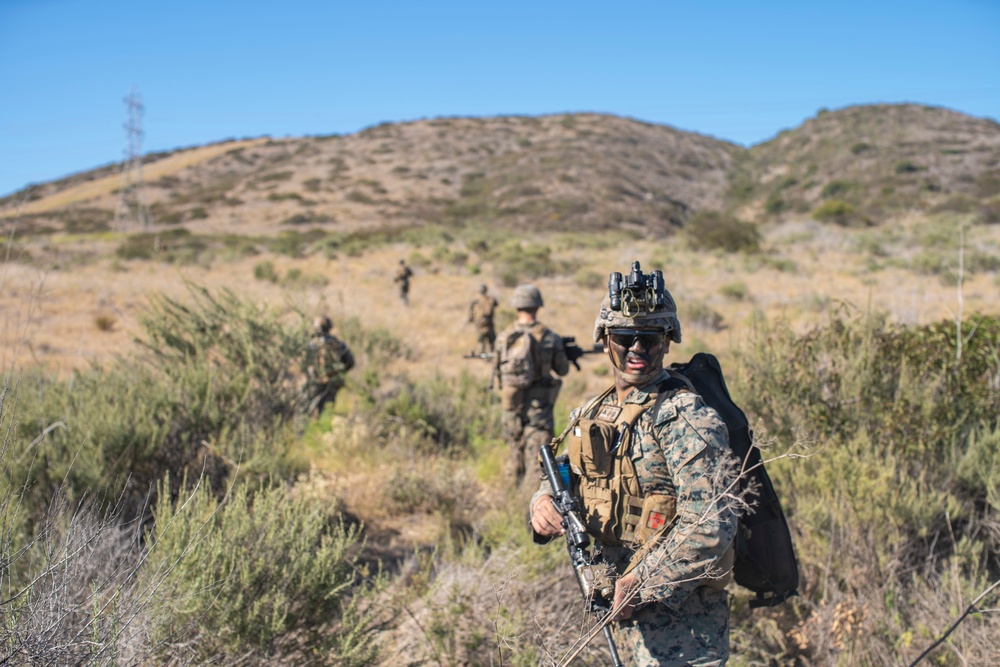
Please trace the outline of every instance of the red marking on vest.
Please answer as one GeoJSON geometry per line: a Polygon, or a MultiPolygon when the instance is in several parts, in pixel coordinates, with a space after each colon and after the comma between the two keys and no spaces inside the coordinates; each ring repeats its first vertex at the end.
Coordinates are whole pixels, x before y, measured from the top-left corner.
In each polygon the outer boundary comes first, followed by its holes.
{"type": "Polygon", "coordinates": [[[664,515],[658,512],[651,512],[648,518],[647,523],[647,527],[655,530],[660,528],[664,526],[666,522],[664,515]]]}

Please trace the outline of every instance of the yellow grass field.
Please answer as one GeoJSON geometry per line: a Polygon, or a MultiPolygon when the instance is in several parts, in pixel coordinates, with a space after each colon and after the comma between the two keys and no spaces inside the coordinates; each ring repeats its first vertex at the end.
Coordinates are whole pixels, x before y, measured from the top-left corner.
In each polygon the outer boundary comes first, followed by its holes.
{"type": "MultiPolygon", "coordinates": [[[[481,368],[485,379],[487,364],[460,359],[473,345],[475,334],[465,315],[479,285],[484,282],[501,303],[498,326],[513,316],[507,302],[511,289],[498,283],[491,265],[483,264],[478,275],[468,268],[433,262],[415,268],[409,308],[401,304],[391,278],[398,260],[415,254],[428,258],[431,249],[398,244],[372,248],[359,257],[340,256],[332,259],[316,255],[301,259],[266,254],[230,261],[215,260],[210,266],[177,266],[155,261],[122,261],[113,259],[113,242],[94,246],[108,257],[82,267],[46,272],[25,264],[5,263],[0,272],[0,309],[4,313],[0,344],[4,365],[42,364],[58,374],[128,351],[149,295],[159,292],[184,300],[187,282],[212,289],[227,288],[274,308],[329,314],[335,319],[356,315],[369,327],[382,327],[405,341],[417,353],[408,366],[415,375],[456,374],[463,368],[481,368]],[[271,261],[279,277],[296,268],[306,276],[324,276],[328,282],[323,288],[289,288],[253,278],[255,264],[271,261]]],[[[685,341],[672,349],[673,359],[685,358],[699,349],[709,349],[722,356],[746,338],[755,321],[784,322],[800,331],[823,321],[838,308],[884,311],[896,322],[919,324],[954,318],[960,312],[1000,312],[1000,290],[995,272],[966,273],[959,291],[958,282],[885,263],[875,271],[868,268],[872,257],[855,249],[858,232],[808,225],[776,227],[768,231],[764,252],[758,256],[690,252],[680,239],[619,241],[608,247],[575,244],[572,235],[540,236],[532,240],[551,246],[553,259],[570,261],[579,267],[572,275],[535,279],[546,301],[539,318],[563,336],[575,336],[581,345],[589,347],[593,320],[610,270],[627,272],[633,259],[641,261],[644,270],[662,269],[678,305],[685,341]],[[711,316],[721,317],[721,326],[711,326],[711,316]]],[[[1000,246],[1000,227],[973,228],[967,242],[987,250],[1000,246]]],[[[605,382],[593,373],[569,376],[577,392],[605,382]],[[585,377],[588,387],[576,386],[585,377]]],[[[596,357],[586,357],[582,363],[594,364],[596,357]]]]}

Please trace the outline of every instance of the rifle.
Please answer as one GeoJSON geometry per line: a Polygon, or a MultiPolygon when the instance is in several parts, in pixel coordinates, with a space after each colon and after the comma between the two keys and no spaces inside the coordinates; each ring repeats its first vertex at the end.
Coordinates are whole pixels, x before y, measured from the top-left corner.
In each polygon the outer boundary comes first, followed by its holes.
{"type": "MultiPolygon", "coordinates": [[[[581,370],[578,360],[583,356],[589,354],[603,354],[604,349],[601,344],[595,344],[589,349],[585,349],[576,344],[575,337],[563,337],[562,339],[567,357],[577,370],[581,370]]],[[[473,352],[462,356],[465,359],[474,359],[491,360],[495,357],[493,352],[473,352]]]]}
{"type": "Polygon", "coordinates": [[[578,359],[587,354],[603,354],[604,350],[603,345],[596,343],[589,349],[585,349],[576,344],[575,337],[563,337],[562,339],[567,357],[577,370],[581,370],[578,359]]]}
{"type": "MultiPolygon", "coordinates": [[[[581,514],[582,509],[578,501],[565,485],[558,469],[551,445],[545,444],[540,449],[543,467],[553,491],[553,504],[563,518],[562,525],[565,529],[565,536],[570,560],[580,588],[590,612],[595,614],[600,622],[609,615],[611,606],[603,592],[597,588],[595,575],[587,548],[590,542],[581,514]]],[[[614,667],[623,667],[609,626],[604,624],[603,631],[609,647],[614,667]]]]}

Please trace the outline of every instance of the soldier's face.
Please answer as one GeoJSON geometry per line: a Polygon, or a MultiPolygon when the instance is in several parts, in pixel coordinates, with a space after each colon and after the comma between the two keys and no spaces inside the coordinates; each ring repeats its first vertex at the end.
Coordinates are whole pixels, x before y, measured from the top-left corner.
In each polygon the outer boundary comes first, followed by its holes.
{"type": "Polygon", "coordinates": [[[617,374],[627,381],[639,383],[661,369],[663,358],[669,348],[669,343],[662,329],[613,329],[608,332],[606,341],[611,359],[617,374]]]}

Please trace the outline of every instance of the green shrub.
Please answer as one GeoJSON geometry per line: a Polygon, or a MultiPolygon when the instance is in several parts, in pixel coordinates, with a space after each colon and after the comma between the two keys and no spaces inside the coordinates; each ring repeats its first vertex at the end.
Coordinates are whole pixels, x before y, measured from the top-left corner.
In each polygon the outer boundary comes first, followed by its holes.
{"type": "Polygon", "coordinates": [[[381,424],[385,440],[404,440],[408,445],[429,453],[437,452],[452,455],[474,451],[481,443],[499,438],[499,411],[495,405],[483,400],[485,389],[482,382],[463,370],[457,381],[438,377],[426,382],[416,383],[406,378],[400,378],[398,385],[390,394],[382,395],[368,394],[367,401],[378,412],[370,417],[371,422],[381,424]]]}
{"type": "Polygon", "coordinates": [[[291,268],[280,281],[282,286],[295,289],[320,289],[329,284],[329,279],[324,275],[317,273],[304,273],[300,268],[291,268]]]}
{"type": "Polygon", "coordinates": [[[824,199],[839,198],[857,189],[859,184],[854,181],[835,180],[827,183],[823,188],[820,195],[824,199]]]}
{"type": "Polygon", "coordinates": [[[117,322],[117,318],[113,315],[109,313],[100,313],[94,317],[95,326],[102,332],[109,332],[114,330],[115,325],[117,322]]]}
{"type": "Polygon", "coordinates": [[[374,200],[367,194],[358,190],[352,190],[345,195],[347,200],[354,203],[369,204],[375,204],[374,200]]]}
{"type": "Polygon", "coordinates": [[[193,234],[185,228],[176,228],[156,233],[142,233],[131,235],[124,240],[116,250],[116,256],[122,259],[150,259],[157,258],[167,262],[184,263],[190,263],[198,259],[209,246],[205,238],[193,234]]]}
{"type": "Polygon", "coordinates": [[[27,516],[41,516],[54,488],[62,488],[72,503],[90,495],[118,500],[123,521],[140,516],[148,505],[150,489],[168,472],[177,480],[190,465],[203,470],[215,489],[220,489],[237,464],[245,475],[286,476],[296,472],[298,464],[288,456],[295,429],[306,408],[295,379],[307,336],[306,327],[282,325],[275,312],[257,307],[227,291],[215,294],[192,287],[190,304],[154,295],[148,310],[140,318],[142,355],[121,357],[104,368],[95,366],[77,372],[64,382],[37,370],[26,372],[27,386],[34,388],[19,395],[21,410],[12,451],[12,479],[29,480],[24,502],[27,516]],[[41,456],[24,456],[42,444],[41,456]]]}
{"type": "Polygon", "coordinates": [[[552,252],[549,246],[530,242],[524,243],[513,239],[496,246],[490,246],[481,251],[484,257],[492,262],[499,281],[506,287],[513,287],[528,280],[571,272],[574,268],[571,263],[559,261],[552,258],[552,252]]]}
{"type": "Polygon", "coordinates": [[[429,267],[433,262],[420,252],[415,250],[409,254],[407,261],[410,266],[423,269],[429,267]]]}
{"type": "Polygon", "coordinates": [[[814,209],[812,213],[812,217],[817,220],[823,222],[831,222],[843,226],[847,226],[862,220],[852,205],[839,199],[828,199],[814,209]]]}
{"type": "Polygon", "coordinates": [[[588,290],[594,290],[606,286],[607,282],[607,276],[592,270],[580,270],[575,273],[573,277],[574,282],[581,287],[588,290]]]}
{"type": "Polygon", "coordinates": [[[294,172],[290,171],[283,171],[279,172],[273,172],[259,176],[257,180],[260,182],[280,182],[289,180],[294,176],[294,172]]]}
{"type": "Polygon", "coordinates": [[[256,243],[253,239],[244,236],[233,234],[227,234],[222,237],[223,249],[221,256],[226,259],[238,259],[246,257],[254,256],[259,254],[256,243]]]}
{"type": "Polygon", "coordinates": [[[307,239],[297,231],[283,231],[276,237],[270,240],[269,247],[274,252],[294,258],[300,258],[304,256],[304,249],[307,243],[307,239]]]}
{"type": "MultiPolygon", "coordinates": [[[[174,612],[157,629],[157,639],[194,631],[195,662],[203,663],[252,654],[258,664],[274,661],[328,665],[371,665],[377,658],[375,611],[362,599],[371,587],[358,581],[356,561],[360,531],[328,516],[323,505],[292,495],[282,486],[257,488],[252,494],[249,487],[241,484],[221,502],[202,485],[178,500],[161,502],[154,510],[154,527],[147,538],[151,549],[143,574],[158,586],[160,596],[173,602],[174,612]]],[[[161,488],[160,497],[168,498],[167,488],[161,488]]]]}
{"type": "Polygon", "coordinates": [[[414,351],[403,342],[386,329],[378,328],[365,328],[357,317],[350,317],[337,322],[339,336],[348,343],[356,357],[362,354],[364,364],[371,367],[386,368],[396,359],[410,360],[414,359],[414,351]]]}
{"type": "Polygon", "coordinates": [[[897,174],[904,174],[915,173],[924,169],[925,168],[909,160],[901,160],[894,164],[894,172],[897,174]]]}
{"type": "Polygon", "coordinates": [[[728,298],[738,301],[742,301],[747,297],[748,293],[747,285],[743,282],[737,282],[724,285],[720,288],[720,294],[728,298]]]}
{"type": "Polygon", "coordinates": [[[269,261],[263,261],[255,264],[253,271],[253,275],[255,279],[270,282],[275,284],[279,278],[273,263],[269,261]]]}
{"type": "Polygon", "coordinates": [[[724,319],[722,315],[703,302],[692,300],[688,304],[679,315],[683,322],[689,323],[693,326],[711,331],[720,331],[725,328],[724,319]]]}
{"type": "Polygon", "coordinates": [[[955,322],[947,321],[921,327],[892,326],[879,316],[860,320],[834,320],[832,324],[796,340],[788,332],[771,332],[766,343],[774,352],[754,349],[761,357],[752,362],[753,382],[770,382],[783,401],[779,404],[751,404],[751,409],[788,438],[795,425],[807,425],[817,438],[849,439],[862,433],[875,445],[938,464],[946,460],[951,445],[985,424],[992,424],[1000,412],[1000,396],[990,384],[1000,371],[996,356],[1000,346],[1000,319],[980,316],[964,323],[961,359],[958,354],[955,322]]]}
{"type": "MultiPolygon", "coordinates": [[[[1000,565],[1000,532],[996,531],[997,484],[1000,480],[999,397],[995,384],[1000,372],[1000,319],[976,315],[962,323],[961,333],[953,320],[924,326],[893,325],[882,316],[848,318],[838,314],[825,326],[799,336],[783,325],[757,330],[740,356],[740,374],[729,373],[730,388],[747,411],[771,462],[768,466],[792,524],[810,606],[836,615],[865,609],[852,632],[804,626],[795,631],[799,647],[817,646],[825,641],[841,641],[838,664],[889,665],[904,655],[908,661],[954,619],[955,611],[988,587],[1000,565]],[[933,627],[917,631],[928,617],[933,627]]],[[[771,643],[772,626],[735,607],[733,644],[755,651],[771,643]]],[[[994,650],[995,623],[961,628],[964,658],[976,663],[994,650]]]]}
{"type": "Polygon", "coordinates": [[[778,190],[769,195],[764,204],[764,209],[767,214],[776,215],[781,213],[789,209],[789,206],[778,190]]]}
{"type": "Polygon", "coordinates": [[[760,247],[761,235],[754,224],[741,221],[734,217],[718,211],[699,211],[690,218],[685,228],[685,234],[690,245],[695,249],[722,250],[728,252],[757,252],[760,247]]]}

